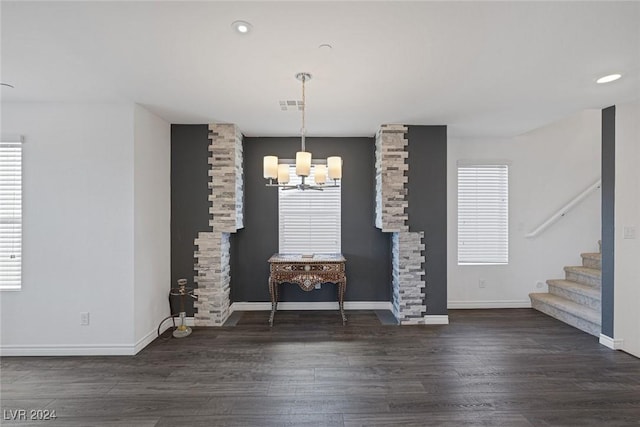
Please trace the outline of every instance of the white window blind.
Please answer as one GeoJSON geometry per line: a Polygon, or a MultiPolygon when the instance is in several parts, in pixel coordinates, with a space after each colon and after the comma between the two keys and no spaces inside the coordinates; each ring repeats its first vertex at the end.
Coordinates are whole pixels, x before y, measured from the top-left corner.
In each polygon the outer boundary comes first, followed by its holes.
{"type": "MultiPolygon", "coordinates": [[[[303,254],[341,253],[341,186],[337,187],[325,187],[322,191],[312,190],[301,191],[294,189],[286,190],[279,188],[279,252],[303,254]]],[[[295,174],[295,166],[291,165],[289,169],[290,180],[289,184],[296,185],[301,183],[301,178],[295,174]]],[[[313,185],[313,167],[311,177],[306,178],[306,183],[313,185]]]]}
{"type": "Polygon", "coordinates": [[[508,264],[508,164],[486,164],[474,165],[458,164],[458,264],[508,264]]]}
{"type": "Polygon", "coordinates": [[[0,142],[0,289],[17,290],[21,288],[22,208],[22,144],[18,142],[0,142]]]}

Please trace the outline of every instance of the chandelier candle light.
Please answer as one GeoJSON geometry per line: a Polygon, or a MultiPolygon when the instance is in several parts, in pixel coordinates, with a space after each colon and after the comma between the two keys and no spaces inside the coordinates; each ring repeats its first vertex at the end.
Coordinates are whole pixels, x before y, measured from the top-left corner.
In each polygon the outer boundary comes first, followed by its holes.
{"type": "Polygon", "coordinates": [[[265,156],[263,162],[263,177],[270,180],[265,186],[272,187],[279,187],[284,189],[315,190],[321,190],[325,187],[330,186],[338,187],[338,182],[342,177],[342,159],[338,156],[334,156],[328,157],[324,163],[318,163],[314,162],[314,185],[306,184],[305,179],[311,175],[312,154],[305,149],[305,110],[306,106],[305,91],[305,82],[311,79],[310,73],[297,73],[296,78],[302,82],[302,104],[301,151],[297,152],[295,160],[296,174],[301,177],[301,183],[297,185],[288,185],[289,181],[289,164],[278,164],[278,156],[265,156]],[[333,184],[326,185],[328,179],[333,180],[333,184]]]}

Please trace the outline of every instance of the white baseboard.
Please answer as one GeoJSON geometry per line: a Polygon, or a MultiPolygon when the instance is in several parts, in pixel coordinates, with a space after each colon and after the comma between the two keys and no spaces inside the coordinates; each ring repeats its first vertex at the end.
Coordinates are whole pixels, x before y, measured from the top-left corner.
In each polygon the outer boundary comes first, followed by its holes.
{"type": "Polygon", "coordinates": [[[135,346],[130,344],[88,345],[62,344],[64,345],[5,345],[0,348],[0,355],[3,356],[110,356],[135,355],[135,346]]]}
{"type": "MultiPolygon", "coordinates": [[[[125,344],[96,344],[92,345],[78,344],[32,345],[4,345],[0,347],[0,356],[120,356],[135,355],[157,338],[157,327],[145,335],[133,345],[125,344]]],[[[172,323],[169,318],[162,326],[161,333],[172,327],[172,323]]],[[[194,318],[190,318],[192,323],[194,318]]]]}
{"type": "MultiPolygon", "coordinates": [[[[338,310],[339,307],[338,302],[278,302],[278,310],[338,310]]],[[[391,310],[392,306],[390,301],[348,301],[344,303],[345,310],[391,310]]],[[[271,302],[234,302],[231,306],[231,311],[271,311],[271,302]]]]}
{"type": "MultiPolygon", "coordinates": [[[[134,348],[134,354],[138,353],[158,337],[158,329],[156,328],[151,331],[135,343],[134,348]]],[[[173,327],[173,324],[170,319],[168,319],[161,324],[160,334],[164,333],[169,328],[173,327]]]]}
{"type": "Polygon", "coordinates": [[[448,301],[448,309],[482,309],[505,308],[531,308],[531,304],[530,300],[500,300],[496,301],[488,300],[483,301],[448,301]]]}
{"type": "Polygon", "coordinates": [[[603,334],[600,334],[599,341],[600,344],[614,350],[618,350],[622,348],[623,344],[623,340],[621,339],[614,339],[603,334]]]}
{"type": "Polygon", "coordinates": [[[424,317],[426,326],[427,325],[444,325],[449,324],[449,316],[447,315],[425,315],[424,317]]]}

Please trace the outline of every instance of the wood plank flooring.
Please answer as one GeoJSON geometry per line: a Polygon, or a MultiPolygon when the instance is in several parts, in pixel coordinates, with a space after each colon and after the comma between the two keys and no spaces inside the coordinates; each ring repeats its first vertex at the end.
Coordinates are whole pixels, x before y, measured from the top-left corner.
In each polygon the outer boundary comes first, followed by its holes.
{"type": "Polygon", "coordinates": [[[157,340],[135,357],[5,357],[0,360],[0,416],[7,418],[9,409],[55,409],[56,421],[11,421],[0,418],[1,425],[40,426],[350,426],[640,426],[640,359],[599,345],[596,338],[528,308],[508,310],[450,310],[450,325],[426,326],[405,326],[381,325],[374,312],[348,312],[349,324],[343,327],[336,312],[278,312],[272,330],[267,326],[268,312],[245,312],[235,327],[198,328],[186,339],[157,340]]]}

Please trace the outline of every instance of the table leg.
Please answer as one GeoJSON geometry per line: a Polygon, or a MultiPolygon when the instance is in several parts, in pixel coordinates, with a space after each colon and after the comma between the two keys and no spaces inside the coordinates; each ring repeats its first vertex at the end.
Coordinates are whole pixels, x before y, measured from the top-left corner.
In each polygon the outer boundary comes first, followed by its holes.
{"type": "Polygon", "coordinates": [[[269,320],[269,323],[270,327],[273,326],[274,315],[277,307],[277,285],[270,277],[269,280],[269,289],[271,300],[272,308],[269,320]]]}
{"type": "Polygon", "coordinates": [[[339,284],[339,303],[341,315],[342,317],[343,325],[346,325],[347,321],[346,314],[345,316],[344,309],[344,296],[346,288],[346,276],[339,284]]]}

